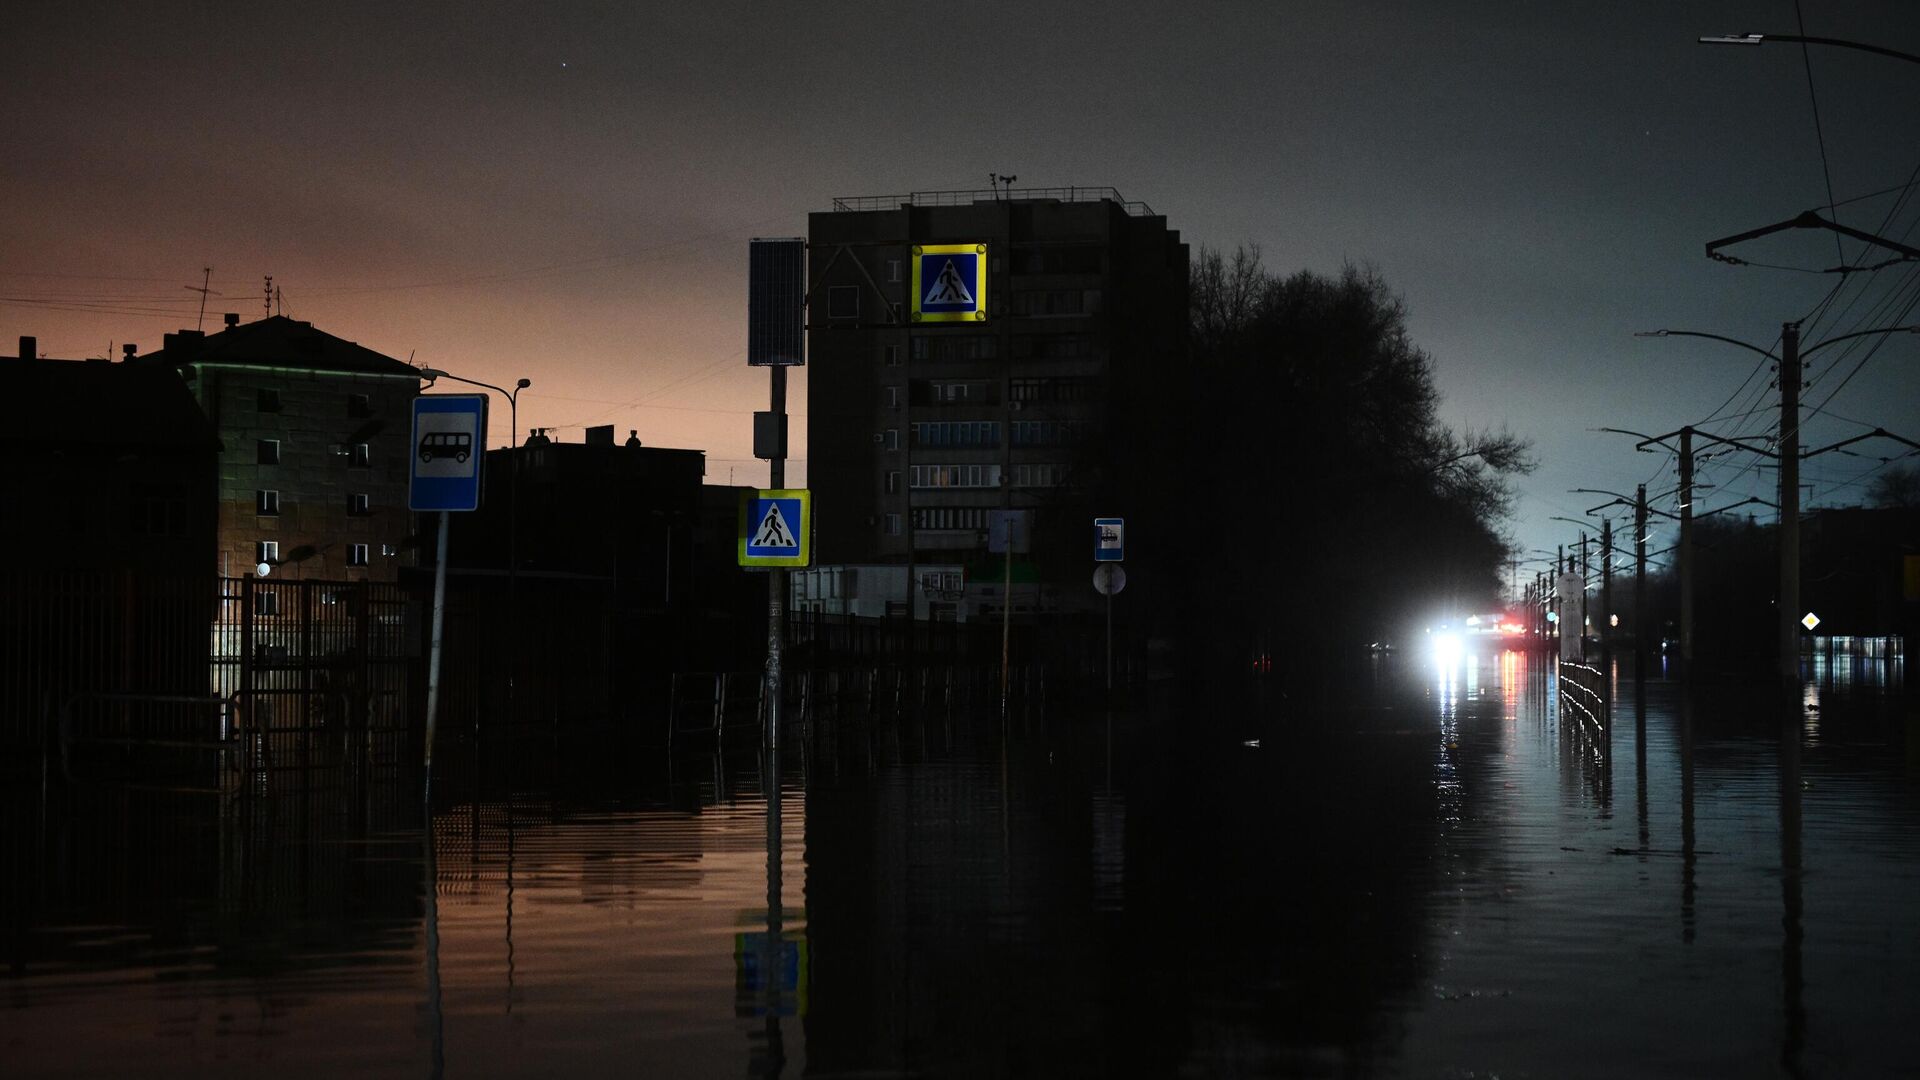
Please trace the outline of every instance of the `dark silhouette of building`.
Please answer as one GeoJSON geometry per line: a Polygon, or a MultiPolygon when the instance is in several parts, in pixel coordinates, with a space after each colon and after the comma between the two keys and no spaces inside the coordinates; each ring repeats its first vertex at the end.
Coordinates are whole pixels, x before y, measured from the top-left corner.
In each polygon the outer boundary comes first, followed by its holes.
{"type": "Polygon", "coordinates": [[[6,514],[0,516],[0,545],[10,569],[121,569],[168,575],[209,574],[214,547],[217,462],[221,444],[185,386],[166,373],[103,360],[73,361],[30,358],[33,338],[22,338],[22,357],[12,362],[7,384],[19,409],[0,434],[8,456],[6,514]]]}
{"type": "Polygon", "coordinates": [[[394,582],[401,567],[414,562],[407,500],[412,401],[419,391],[419,371],[398,360],[316,329],[309,323],[276,315],[243,325],[230,313],[225,330],[211,334],[184,330],[166,335],[163,348],[132,361],[138,366],[178,370],[224,445],[219,464],[218,546],[213,569],[237,577],[265,562],[272,577],[394,582]]]}
{"type": "MultiPolygon", "coordinates": [[[[1064,188],[835,199],[833,211],[809,215],[808,482],[814,493],[816,573],[801,575],[795,603],[870,615],[912,607],[919,617],[969,619],[1000,609],[1004,567],[986,552],[991,512],[1005,507],[1030,513],[1032,552],[1015,560],[1014,610],[1069,610],[1091,607],[1092,516],[1124,513],[1126,479],[1116,467],[1112,446],[1148,433],[1113,431],[1108,404],[1119,381],[1162,378],[1185,359],[1188,250],[1165,218],[1109,189],[1064,188]],[[914,321],[915,247],[984,244],[985,317],[970,321],[914,321]],[[836,581],[881,585],[884,597],[828,596],[836,581]],[[903,567],[885,572],[841,573],[856,566],[903,567]]],[[[934,268],[920,284],[936,308],[974,291],[951,266],[934,268]]]]}
{"type": "MultiPolygon", "coordinates": [[[[517,448],[489,451],[483,471],[483,500],[478,512],[451,515],[448,569],[448,680],[452,713],[577,722],[646,714],[664,701],[667,676],[676,671],[729,669],[744,663],[742,628],[759,631],[752,644],[764,645],[765,587],[754,590],[734,561],[733,497],[722,530],[712,509],[715,499],[703,485],[704,451],[643,446],[636,435],[616,445],[611,429],[590,429],[587,443],[566,443],[539,432],[517,448]]],[[[420,535],[431,535],[432,515],[421,515],[420,535]]],[[[424,579],[433,559],[428,546],[419,573],[424,579]]]]}
{"type": "Polygon", "coordinates": [[[79,695],[122,693],[203,694],[207,678],[208,623],[214,608],[213,562],[219,441],[182,382],[169,372],[103,361],[39,360],[33,338],[22,338],[19,358],[6,361],[7,384],[18,407],[0,434],[7,463],[0,489],[6,510],[0,522],[0,753],[49,746],[51,719],[79,695]]]}

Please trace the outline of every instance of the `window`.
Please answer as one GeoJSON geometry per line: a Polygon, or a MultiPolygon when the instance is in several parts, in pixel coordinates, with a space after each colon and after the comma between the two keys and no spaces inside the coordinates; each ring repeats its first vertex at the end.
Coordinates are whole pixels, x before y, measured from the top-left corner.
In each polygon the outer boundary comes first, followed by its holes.
{"type": "Polygon", "coordinates": [[[1067,485],[1068,468],[1063,464],[1053,463],[1024,463],[1015,467],[1015,485],[1021,487],[1055,487],[1067,485]]]}
{"type": "Polygon", "coordinates": [[[901,475],[899,470],[890,470],[885,474],[884,489],[886,494],[896,494],[899,490],[901,475]]]}
{"type": "Polygon", "coordinates": [[[930,339],[926,337],[915,337],[910,340],[910,347],[912,359],[919,361],[929,359],[930,339]]]}
{"type": "Polygon", "coordinates": [[[910,472],[910,483],[913,488],[962,488],[999,487],[1000,469],[999,465],[961,464],[912,465],[910,472]]]}
{"type": "Polygon", "coordinates": [[[278,465],[280,461],[281,440],[269,439],[257,440],[257,465],[278,465]]]}
{"type": "Polygon", "coordinates": [[[348,566],[363,567],[368,565],[369,557],[369,545],[364,543],[355,543],[350,545],[348,556],[348,566]]]}
{"type": "Polygon", "coordinates": [[[883,388],[886,409],[897,409],[900,405],[899,386],[887,386],[883,388]]]}
{"type": "Polygon", "coordinates": [[[828,290],[828,317],[832,319],[855,319],[859,317],[859,287],[851,285],[845,286],[830,286],[828,290]]]}
{"type": "Polygon", "coordinates": [[[897,451],[899,448],[899,432],[897,428],[888,428],[884,434],[884,449],[890,451],[897,451]]]}
{"type": "Polygon", "coordinates": [[[257,390],[257,409],[261,412],[276,413],[281,411],[282,405],[278,390],[261,388],[257,390]]]}
{"type": "Polygon", "coordinates": [[[989,509],[982,507],[938,507],[916,509],[911,513],[915,530],[960,530],[983,531],[989,527],[989,509]]]}
{"type": "Polygon", "coordinates": [[[942,421],[916,423],[909,425],[914,446],[943,446],[989,448],[1000,446],[1000,425],[998,421],[942,421]]]}
{"type": "Polygon", "coordinates": [[[902,520],[900,513],[888,513],[884,515],[885,525],[885,534],[889,536],[896,536],[901,535],[902,520]]]}
{"type": "Polygon", "coordinates": [[[254,614],[258,616],[275,616],[279,615],[278,592],[270,589],[257,589],[254,593],[254,614]]]}
{"type": "Polygon", "coordinates": [[[362,492],[356,492],[349,495],[348,504],[348,511],[350,515],[361,516],[370,514],[370,498],[368,493],[362,492]]]}
{"type": "Polygon", "coordinates": [[[366,418],[372,415],[370,395],[363,393],[353,393],[348,395],[347,403],[348,409],[348,416],[352,418],[366,418]]]}
{"type": "Polygon", "coordinates": [[[391,557],[397,555],[397,546],[390,543],[383,543],[381,546],[381,553],[383,557],[391,557]]]}
{"type": "Polygon", "coordinates": [[[889,283],[898,283],[902,282],[902,261],[898,259],[888,259],[888,279],[889,283]]]}
{"type": "Polygon", "coordinates": [[[370,465],[370,445],[366,443],[356,443],[353,447],[350,465],[357,467],[366,467],[370,465]]]}
{"type": "Polygon", "coordinates": [[[274,516],[280,513],[279,491],[268,489],[261,489],[256,491],[256,507],[258,515],[267,516],[274,516]]]}
{"type": "Polygon", "coordinates": [[[1058,420],[1032,420],[1028,421],[1016,421],[1012,424],[1013,446],[1025,446],[1071,445],[1081,439],[1081,428],[1072,421],[1058,420]]]}
{"type": "Polygon", "coordinates": [[[900,347],[896,344],[884,345],[884,357],[886,366],[892,367],[901,365],[901,354],[900,347]]]}
{"type": "Polygon", "coordinates": [[[277,565],[279,561],[279,545],[277,541],[256,541],[256,563],[264,563],[270,566],[277,565]]]}

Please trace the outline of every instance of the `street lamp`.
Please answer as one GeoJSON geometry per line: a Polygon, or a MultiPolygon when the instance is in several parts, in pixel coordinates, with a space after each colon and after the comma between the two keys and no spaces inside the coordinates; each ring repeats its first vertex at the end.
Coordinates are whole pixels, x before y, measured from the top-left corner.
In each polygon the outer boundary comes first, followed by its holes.
{"type": "Polygon", "coordinates": [[[1828,38],[1796,35],[1749,33],[1744,34],[1710,35],[1697,38],[1700,44],[1757,46],[1770,42],[1811,44],[1853,49],[1920,64],[1920,56],[1870,44],[1828,38]]]}
{"type": "MultiPolygon", "coordinates": [[[[530,379],[519,378],[511,391],[496,385],[455,375],[436,368],[422,368],[419,375],[432,383],[444,379],[488,389],[500,394],[509,401],[510,417],[509,450],[510,454],[509,477],[509,606],[510,620],[517,625],[517,565],[517,486],[518,462],[517,393],[530,386],[530,379]]],[[[513,681],[510,675],[509,698],[511,702],[513,681]]]]}

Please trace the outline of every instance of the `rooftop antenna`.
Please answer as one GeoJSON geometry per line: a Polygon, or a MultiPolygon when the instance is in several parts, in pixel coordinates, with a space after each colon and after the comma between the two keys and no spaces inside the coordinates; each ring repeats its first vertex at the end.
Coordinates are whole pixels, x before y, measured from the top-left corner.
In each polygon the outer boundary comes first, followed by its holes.
{"type": "Polygon", "coordinates": [[[272,305],[274,293],[273,278],[271,274],[266,274],[264,280],[263,317],[269,317],[273,314],[272,305]]]}
{"type": "Polygon", "coordinates": [[[1003,198],[1010,195],[1012,183],[1017,180],[1017,176],[1011,175],[990,174],[990,182],[994,184],[996,193],[1003,198]]]}
{"type": "Polygon", "coordinates": [[[211,267],[203,267],[203,285],[198,287],[189,285],[183,286],[187,290],[196,292],[200,294],[200,302],[199,315],[196,325],[196,333],[203,329],[206,300],[208,295],[222,295],[221,293],[211,290],[207,287],[210,281],[211,267]]]}
{"type": "Polygon", "coordinates": [[[284,315],[283,293],[280,287],[276,286],[273,291],[275,314],[284,315]]]}

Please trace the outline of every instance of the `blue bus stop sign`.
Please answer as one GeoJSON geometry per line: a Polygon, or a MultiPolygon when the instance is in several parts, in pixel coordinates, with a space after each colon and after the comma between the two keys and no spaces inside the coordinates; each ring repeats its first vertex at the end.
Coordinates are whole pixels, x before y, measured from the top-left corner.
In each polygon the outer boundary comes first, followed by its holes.
{"type": "Polygon", "coordinates": [[[479,507],[481,494],[481,465],[485,454],[487,403],[486,395],[449,394],[417,396],[414,401],[410,453],[409,508],[416,511],[473,511],[479,507]]]}

